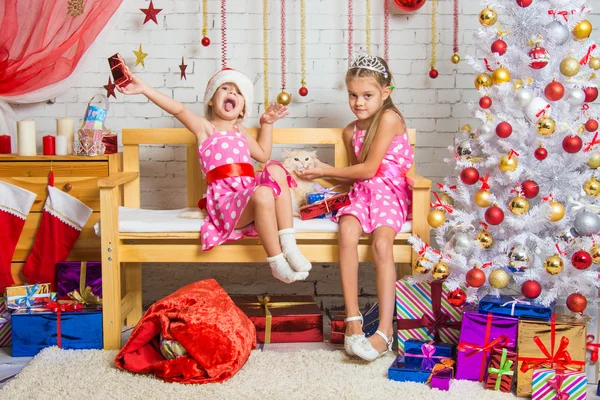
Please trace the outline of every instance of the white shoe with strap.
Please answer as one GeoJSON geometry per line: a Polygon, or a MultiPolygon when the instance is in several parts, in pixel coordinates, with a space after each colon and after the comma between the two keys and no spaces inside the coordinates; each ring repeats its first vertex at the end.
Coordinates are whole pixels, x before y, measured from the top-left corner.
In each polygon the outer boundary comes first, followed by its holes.
{"type": "Polygon", "coordinates": [[[366,337],[362,340],[356,341],[352,344],[351,349],[354,354],[359,357],[367,361],[372,361],[382,356],[388,352],[392,351],[392,339],[389,339],[382,331],[378,330],[374,333],[383,338],[386,343],[387,347],[384,351],[380,353],[373,347],[371,343],[366,337]]]}
{"type": "MultiPolygon", "coordinates": [[[[344,338],[344,348],[348,355],[354,355],[354,352],[352,350],[352,345],[356,342],[361,340],[365,338],[364,332],[360,334],[354,334],[349,336],[345,335],[344,338]]],[[[360,311],[358,316],[348,317],[343,320],[347,323],[354,321],[360,321],[361,329],[363,325],[363,317],[360,311]]]]}

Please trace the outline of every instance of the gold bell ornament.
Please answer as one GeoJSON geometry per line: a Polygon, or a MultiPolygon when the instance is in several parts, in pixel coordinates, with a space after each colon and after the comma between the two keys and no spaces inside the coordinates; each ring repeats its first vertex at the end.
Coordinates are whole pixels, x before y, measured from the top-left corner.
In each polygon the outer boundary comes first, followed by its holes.
{"type": "Polygon", "coordinates": [[[600,58],[592,57],[591,58],[589,62],[589,66],[594,70],[599,70],[600,68],[600,58]]]}
{"type": "Polygon", "coordinates": [[[477,206],[484,208],[488,207],[492,204],[491,197],[491,192],[487,190],[478,190],[474,195],[474,201],[477,206]]]}
{"type": "Polygon", "coordinates": [[[432,268],[426,264],[430,262],[424,257],[426,256],[420,256],[415,260],[414,271],[415,271],[421,274],[425,274],[429,272],[432,268]]]}
{"type": "Polygon", "coordinates": [[[599,181],[594,177],[593,177],[589,179],[584,183],[583,188],[587,195],[594,197],[597,197],[600,193],[600,181],[599,181]]]}
{"type": "Polygon", "coordinates": [[[553,118],[552,118],[548,116],[543,116],[545,117],[540,118],[537,123],[536,126],[538,133],[543,136],[547,136],[551,135],[555,132],[556,128],[556,124],[553,118]]]}
{"type": "Polygon", "coordinates": [[[451,62],[454,64],[458,64],[459,63],[461,59],[459,55],[457,54],[453,54],[451,58],[451,62]]]}
{"type": "Polygon", "coordinates": [[[503,83],[510,82],[511,78],[511,75],[508,69],[507,69],[502,66],[501,66],[495,70],[492,74],[492,80],[493,84],[498,85],[502,84],[503,83]]]}
{"type": "Polygon", "coordinates": [[[484,87],[491,87],[493,83],[492,76],[486,73],[482,73],[477,76],[475,80],[475,85],[476,89],[480,89],[484,87]]]}
{"type": "Polygon", "coordinates": [[[283,91],[278,94],[276,99],[278,104],[286,106],[290,104],[291,100],[291,95],[285,91],[283,91]]]}
{"type": "Polygon", "coordinates": [[[432,276],[436,279],[444,279],[448,277],[450,272],[450,269],[446,263],[440,260],[435,264],[431,270],[431,272],[432,276]]]}
{"type": "Polygon", "coordinates": [[[590,36],[592,31],[592,24],[587,20],[583,20],[576,24],[576,25],[573,30],[573,34],[576,41],[583,41],[587,40],[590,36]]]}
{"type": "Polygon", "coordinates": [[[567,77],[572,77],[578,74],[580,69],[580,64],[578,60],[573,57],[570,57],[563,60],[560,65],[560,70],[563,75],[567,77]]]}
{"type": "Polygon", "coordinates": [[[487,231],[486,230],[482,230],[477,234],[475,238],[483,249],[487,249],[492,246],[494,239],[493,241],[493,236],[487,231]]]}
{"type": "Polygon", "coordinates": [[[587,163],[588,166],[593,169],[600,167],[600,152],[596,152],[590,157],[587,163]]]}
{"type": "Polygon", "coordinates": [[[565,214],[565,210],[564,206],[560,203],[554,200],[550,200],[550,207],[551,207],[550,211],[548,215],[548,219],[553,222],[555,222],[559,221],[563,218],[565,214]]]}
{"type": "Polygon", "coordinates": [[[487,7],[480,12],[479,16],[479,20],[480,24],[486,27],[489,27],[493,25],[497,22],[498,16],[497,12],[492,8],[488,7],[487,7]]]}
{"type": "Polygon", "coordinates": [[[505,156],[500,157],[498,164],[499,167],[502,172],[511,172],[516,170],[518,166],[518,161],[516,157],[508,155],[503,155],[505,156]]]}
{"type": "Polygon", "coordinates": [[[554,254],[554,255],[547,258],[544,262],[544,268],[548,273],[552,275],[556,275],[563,271],[564,267],[564,262],[561,257],[557,254],[554,254]]]}
{"type": "Polygon", "coordinates": [[[489,276],[488,280],[491,286],[498,289],[501,289],[507,286],[509,282],[509,275],[503,270],[498,269],[493,271],[492,271],[489,276]]]}
{"type": "Polygon", "coordinates": [[[520,195],[518,195],[510,201],[509,206],[510,211],[514,214],[519,216],[527,213],[530,207],[528,200],[524,197],[520,195]]]}
{"type": "Polygon", "coordinates": [[[442,193],[439,197],[441,202],[448,205],[453,206],[454,206],[454,200],[451,196],[446,193],[442,193]]]}
{"type": "Polygon", "coordinates": [[[430,211],[427,218],[428,224],[433,228],[437,228],[443,225],[446,221],[446,217],[443,211],[435,209],[430,211]]]}
{"type": "Polygon", "coordinates": [[[593,263],[596,264],[600,264],[600,245],[596,244],[594,245],[593,245],[590,251],[590,254],[592,258],[593,263]]]}

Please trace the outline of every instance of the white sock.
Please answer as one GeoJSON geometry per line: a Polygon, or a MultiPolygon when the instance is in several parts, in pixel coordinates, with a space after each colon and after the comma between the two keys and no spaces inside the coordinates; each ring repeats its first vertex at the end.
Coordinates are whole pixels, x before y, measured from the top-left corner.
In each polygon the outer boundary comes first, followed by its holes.
{"type": "Polygon", "coordinates": [[[307,272],[311,270],[312,266],[309,260],[306,259],[297,245],[295,235],[295,230],[291,228],[279,230],[280,241],[283,252],[290,265],[295,271],[302,272],[307,272]]]}
{"type": "Polygon", "coordinates": [[[281,253],[272,257],[267,257],[267,260],[270,266],[273,276],[282,281],[286,283],[291,283],[300,280],[304,280],[308,276],[308,272],[295,272],[291,267],[288,262],[284,257],[283,253],[281,253]]]}

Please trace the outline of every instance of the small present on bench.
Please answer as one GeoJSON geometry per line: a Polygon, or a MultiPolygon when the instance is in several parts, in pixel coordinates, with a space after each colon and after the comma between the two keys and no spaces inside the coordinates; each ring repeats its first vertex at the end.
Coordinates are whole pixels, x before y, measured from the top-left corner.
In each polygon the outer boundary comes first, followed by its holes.
{"type": "Polygon", "coordinates": [[[307,204],[301,207],[300,208],[300,215],[302,220],[306,220],[314,218],[327,218],[328,215],[333,216],[332,213],[350,204],[348,193],[338,193],[331,190],[335,188],[328,189],[323,189],[314,193],[307,194],[307,204]]]}

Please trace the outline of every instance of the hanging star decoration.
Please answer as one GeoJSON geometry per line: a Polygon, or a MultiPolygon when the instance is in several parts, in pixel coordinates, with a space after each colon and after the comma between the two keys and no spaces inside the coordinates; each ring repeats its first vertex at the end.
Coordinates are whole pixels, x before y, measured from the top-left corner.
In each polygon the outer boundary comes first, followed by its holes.
{"type": "Polygon", "coordinates": [[[144,58],[149,54],[148,53],[144,53],[142,49],[142,45],[140,42],[139,48],[136,52],[136,50],[133,50],[134,55],[135,53],[136,59],[135,65],[136,67],[139,63],[140,64],[145,68],[144,58]]]}
{"type": "Polygon", "coordinates": [[[110,77],[109,77],[107,85],[104,85],[105,90],[106,88],[107,94],[107,98],[114,97],[116,100],[116,96],[115,91],[116,86],[112,81],[110,77]]]}
{"type": "Polygon", "coordinates": [[[149,21],[151,20],[157,24],[158,24],[156,16],[163,9],[160,9],[154,8],[152,0],[151,0],[148,8],[144,9],[139,9],[145,14],[145,18],[143,24],[145,24],[149,21]]]}
{"type": "Polygon", "coordinates": [[[180,78],[181,80],[185,79],[187,82],[186,70],[187,66],[184,62],[184,57],[182,57],[182,62],[180,66],[179,64],[180,74],[180,78]]]}

